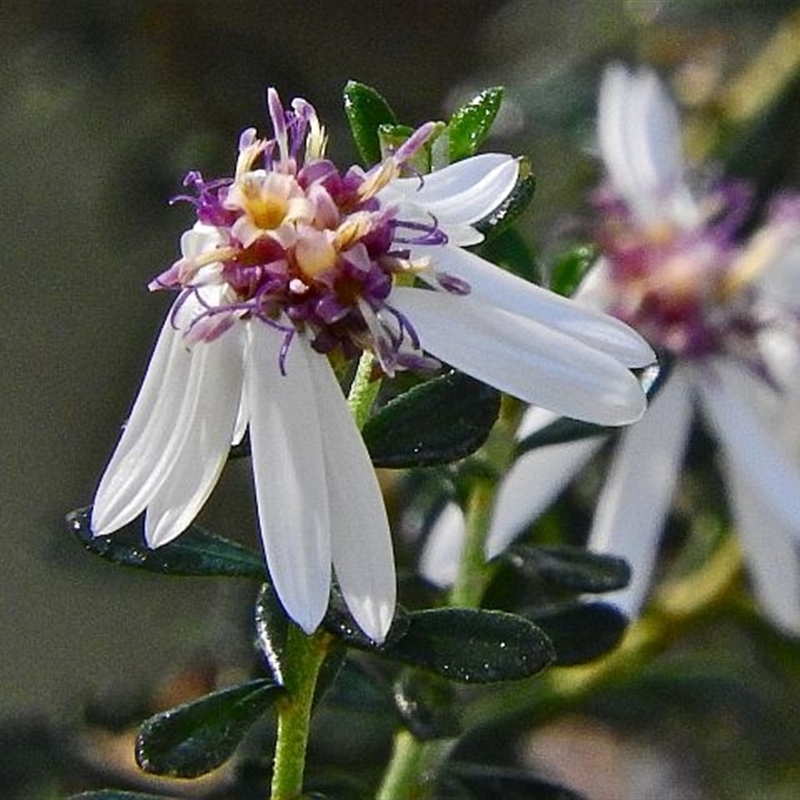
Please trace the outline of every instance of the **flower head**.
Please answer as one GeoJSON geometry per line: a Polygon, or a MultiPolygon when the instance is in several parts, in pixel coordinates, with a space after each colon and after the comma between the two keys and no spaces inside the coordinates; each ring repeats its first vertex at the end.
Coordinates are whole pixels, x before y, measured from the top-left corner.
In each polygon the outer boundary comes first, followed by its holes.
{"type": "MultiPolygon", "coordinates": [[[[800,633],[800,566],[794,551],[800,536],[800,469],[789,451],[789,427],[797,423],[792,408],[797,387],[796,366],[800,362],[798,262],[800,258],[800,205],[797,199],[782,198],[771,207],[761,228],[746,240],[741,237],[742,223],[752,215],[748,189],[737,184],[718,187],[698,197],[686,182],[677,112],[654,73],[613,66],[605,72],[600,90],[598,136],[608,181],[595,195],[599,221],[597,239],[603,254],[575,295],[579,302],[614,313],[674,357],[676,365],[641,422],[628,428],[620,437],[599,502],[589,540],[590,547],[627,556],[633,567],[633,581],[614,598],[626,611],[636,613],[644,600],[695,408],[700,411],[719,440],[732,507],[757,594],[775,623],[800,633]]],[[[529,522],[542,511],[600,445],[602,440],[591,439],[530,451],[516,462],[499,493],[488,543],[489,555],[497,554],[529,522]]],[[[530,409],[518,434],[522,439],[553,418],[540,409],[530,409]]]]}
{"type": "Polygon", "coordinates": [[[234,175],[211,180],[191,171],[184,182],[191,191],[179,198],[193,203],[198,221],[181,239],[182,256],[150,285],[178,292],[129,420],[96,494],[92,524],[96,536],[112,533],[146,509],[145,538],[150,546],[165,545],[192,522],[215,485],[230,448],[249,426],[261,534],[271,579],[288,614],[308,632],[317,627],[327,607],[332,565],[348,606],[362,629],[375,640],[383,640],[394,613],[395,583],[389,528],[376,478],[329,361],[372,353],[384,374],[436,365],[436,357],[517,396],[584,418],[620,425],[640,417],[645,399],[627,367],[650,362],[650,347],[626,326],[605,315],[584,310],[501,271],[460,247],[482,240],[472,225],[497,207],[517,183],[518,161],[500,153],[476,156],[427,176],[406,175],[409,160],[436,130],[432,123],[421,126],[390,156],[367,172],[356,166],[341,172],[325,155],[326,135],[311,104],[297,98],[286,110],[272,88],[267,95],[274,136],[263,140],[250,128],[241,135],[234,175]]]}

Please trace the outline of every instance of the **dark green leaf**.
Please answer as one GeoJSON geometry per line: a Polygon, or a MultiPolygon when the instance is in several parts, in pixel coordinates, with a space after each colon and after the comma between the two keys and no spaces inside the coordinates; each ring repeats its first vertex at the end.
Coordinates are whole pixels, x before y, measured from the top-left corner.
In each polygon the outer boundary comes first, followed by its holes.
{"type": "Polygon", "coordinates": [[[160,795],[145,794],[109,789],[92,791],[70,796],[67,800],[169,800],[168,796],[160,795]]]}
{"type": "Polygon", "coordinates": [[[502,204],[486,217],[475,223],[474,227],[488,238],[498,235],[509,227],[527,208],[534,196],[536,181],[526,160],[522,160],[518,181],[515,187],[502,204]]]}
{"type": "Polygon", "coordinates": [[[152,717],[141,726],[136,743],[136,761],[145,772],[174,777],[191,778],[204,774],[220,766],[231,756],[248,730],[282,694],[283,690],[268,680],[255,680],[248,683],[216,692],[152,717]]]}
{"type": "MultiPolygon", "coordinates": [[[[450,776],[475,793],[468,796],[487,800],[585,800],[585,798],[571,790],[522,770],[497,766],[453,762],[446,766],[445,780],[450,776]]],[[[440,794],[441,800],[452,795],[440,794]]]]}
{"type": "Polygon", "coordinates": [[[144,543],[141,521],[137,521],[108,536],[95,537],[91,530],[91,506],[73,511],[67,515],[67,523],[70,529],[80,540],[87,550],[114,563],[158,573],[199,576],[236,576],[264,578],[266,573],[262,556],[237,543],[216,535],[196,525],[191,526],[173,542],[153,550],[144,543]]]}
{"type": "Polygon", "coordinates": [[[455,608],[445,608],[410,613],[408,630],[401,638],[389,645],[376,649],[383,655],[394,660],[431,671],[451,680],[473,683],[485,683],[526,678],[542,670],[553,660],[554,654],[551,643],[538,627],[522,617],[504,612],[455,608]]]}
{"type": "Polygon", "coordinates": [[[455,737],[460,731],[453,705],[454,694],[452,685],[438,676],[416,670],[403,670],[395,683],[393,694],[396,708],[406,727],[418,741],[425,741],[455,737]]]}
{"type": "Polygon", "coordinates": [[[477,96],[457,110],[452,116],[447,129],[449,137],[449,160],[453,162],[472,156],[488,134],[499,110],[502,101],[503,87],[493,87],[480,92],[477,96]]]}
{"type": "Polygon", "coordinates": [[[350,80],[344,88],[344,107],[351,129],[352,134],[362,160],[368,165],[378,163],[381,159],[381,153],[378,132],[380,125],[393,125],[397,123],[394,113],[384,98],[376,91],[367,85],[350,80]]]}
{"type": "MultiPolygon", "coordinates": [[[[618,431],[619,428],[612,426],[604,426],[565,417],[560,417],[522,440],[517,447],[517,457],[531,450],[541,447],[565,443],[598,436],[607,436],[618,431]]],[[[639,381],[649,401],[653,399],[666,381],[671,371],[674,359],[665,353],[658,353],[658,363],[639,371],[639,381]]]]}
{"type": "Polygon", "coordinates": [[[275,683],[281,686],[285,685],[285,666],[284,661],[289,622],[273,588],[270,584],[264,583],[256,599],[254,610],[256,630],[256,643],[266,659],[275,683]]]}
{"type": "Polygon", "coordinates": [[[499,413],[501,395],[496,390],[470,377],[457,372],[452,372],[422,383],[389,402],[368,420],[363,429],[362,434],[375,466],[396,468],[429,466],[449,463],[471,454],[485,441],[499,413]]]}
{"type": "Polygon", "coordinates": [[[529,579],[542,583],[548,587],[578,593],[599,593],[613,591],[627,587],[631,574],[629,565],[624,559],[611,555],[591,552],[581,547],[565,546],[534,546],[519,544],[509,548],[502,557],[529,579]]]}
{"type": "Polygon", "coordinates": [[[617,608],[609,604],[595,601],[583,603],[575,601],[532,610],[524,615],[544,630],[552,642],[556,653],[555,663],[560,666],[571,666],[585,663],[597,658],[616,647],[624,635],[628,622],[627,617],[617,608]]]}

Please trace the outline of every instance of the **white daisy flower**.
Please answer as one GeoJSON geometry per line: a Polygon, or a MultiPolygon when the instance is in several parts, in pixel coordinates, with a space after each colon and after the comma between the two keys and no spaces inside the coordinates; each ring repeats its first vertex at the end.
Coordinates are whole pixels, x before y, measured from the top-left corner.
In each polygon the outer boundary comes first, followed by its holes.
{"type": "Polygon", "coordinates": [[[364,632],[378,642],[384,639],[394,614],[396,590],[391,538],[379,487],[371,463],[327,356],[348,360],[370,351],[384,373],[432,364],[429,354],[507,392],[573,416],[609,424],[623,424],[638,419],[644,411],[644,395],[627,367],[649,362],[654,356],[644,340],[616,319],[577,306],[507,274],[460,247],[482,239],[472,225],[495,209],[510,193],[518,178],[518,161],[504,154],[479,155],[426,176],[402,177],[405,164],[432,135],[434,124],[423,125],[390,157],[366,173],[355,166],[342,173],[324,155],[326,138],[313,107],[299,98],[284,110],[275,90],[268,91],[274,138],[261,140],[251,128],[241,135],[235,175],[207,182],[197,171],[186,176],[198,221],[181,239],[182,257],[150,285],[154,289],[175,289],[179,293],[162,331],[128,423],[97,490],[91,523],[95,535],[111,534],[145,511],[146,544],[158,548],[181,534],[198,514],[220,475],[230,447],[249,428],[260,530],[271,580],[288,615],[308,633],[318,627],[328,605],[332,567],[348,607],[364,632]]]}
{"type": "MultiPolygon", "coordinates": [[[[800,471],[796,457],[800,352],[800,200],[784,198],[771,209],[762,228],[743,243],[737,235],[749,208],[749,195],[739,186],[724,186],[701,197],[694,197],[686,181],[677,111],[655,75],[648,71],[632,72],[614,65],[604,73],[600,92],[598,126],[600,151],[609,179],[597,198],[601,219],[598,240],[604,253],[575,295],[580,303],[615,314],[673,356],[676,365],[642,420],[620,434],[587,542],[590,549],[623,555],[634,569],[631,585],[609,598],[630,614],[636,614],[645,600],[666,515],[670,507],[693,418],[699,412],[717,439],[731,507],[755,592],[768,616],[781,628],[800,634],[800,471]]],[[[544,510],[602,444],[602,436],[533,450],[518,459],[500,486],[488,539],[488,556],[497,555],[544,510]]],[[[536,407],[527,411],[518,435],[522,439],[549,423],[556,415],[536,407]]]]}

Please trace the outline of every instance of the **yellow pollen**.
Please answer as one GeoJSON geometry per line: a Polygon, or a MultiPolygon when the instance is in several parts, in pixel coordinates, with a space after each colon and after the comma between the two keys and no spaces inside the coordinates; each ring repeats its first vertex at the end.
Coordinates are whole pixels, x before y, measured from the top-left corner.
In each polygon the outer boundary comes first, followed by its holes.
{"type": "Polygon", "coordinates": [[[246,189],[245,206],[246,210],[256,226],[263,230],[274,230],[282,224],[288,211],[288,198],[257,190],[254,193],[246,189]]]}
{"type": "Polygon", "coordinates": [[[369,233],[372,228],[372,219],[370,214],[366,213],[358,213],[350,216],[336,231],[334,242],[335,246],[338,251],[343,251],[348,249],[359,240],[369,233]]]}

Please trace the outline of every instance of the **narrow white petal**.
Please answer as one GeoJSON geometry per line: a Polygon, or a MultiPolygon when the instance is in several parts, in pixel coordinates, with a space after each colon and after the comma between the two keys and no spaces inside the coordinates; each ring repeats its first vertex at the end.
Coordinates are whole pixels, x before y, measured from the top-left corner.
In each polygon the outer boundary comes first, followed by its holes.
{"type": "MultiPolygon", "coordinates": [[[[477,221],[488,215],[499,206],[515,186],[519,170],[519,162],[508,154],[486,153],[462,160],[430,174],[420,177],[400,179],[392,182],[390,188],[402,196],[409,203],[427,211],[444,229],[449,224],[469,224],[477,221]]],[[[400,218],[405,218],[401,211],[400,218]]]]}
{"type": "Polygon", "coordinates": [[[698,382],[705,412],[715,431],[727,458],[761,498],[761,502],[769,506],[773,516],[794,533],[800,542],[800,471],[796,462],[788,457],[781,442],[758,415],[758,393],[761,387],[755,384],[756,378],[744,372],[744,368],[722,360],[716,360],[711,371],[698,382]]]}
{"type": "Polygon", "coordinates": [[[195,401],[183,420],[181,424],[187,426],[188,433],[161,485],[148,503],[145,526],[145,538],[150,547],[157,547],[167,543],[183,532],[196,516],[212,491],[225,464],[232,438],[243,386],[245,330],[243,325],[237,325],[215,341],[197,344],[194,359],[198,372],[195,401]]]}
{"type": "Polygon", "coordinates": [[[796,534],[787,528],[739,470],[729,463],[726,470],[729,495],[745,559],[755,596],[772,622],[781,629],[795,635],[800,634],[800,559],[797,548],[796,534]]]}
{"type": "Polygon", "coordinates": [[[671,501],[691,424],[692,398],[688,380],[681,371],[676,370],[656,397],[641,421],[622,432],[598,505],[588,544],[588,549],[625,557],[632,569],[631,583],[625,589],[604,595],[604,599],[614,603],[632,617],[637,614],[645,598],[651,578],[663,526],[671,501]]]}
{"type": "Polygon", "coordinates": [[[615,190],[622,196],[642,222],[649,223],[666,215],[681,224],[696,224],[699,214],[683,180],[684,167],[679,116],[675,107],[655,73],[647,70],[632,74],[622,65],[612,65],[604,73],[600,88],[598,115],[598,136],[601,154],[615,190]]]}
{"type": "Polygon", "coordinates": [[[486,543],[487,557],[491,559],[507,548],[511,542],[545,510],[605,441],[606,437],[598,436],[577,441],[540,448],[524,454],[515,462],[503,479],[498,489],[486,543]]]}
{"type": "Polygon", "coordinates": [[[422,347],[433,355],[472,376],[514,396],[574,418],[612,425],[629,423],[641,417],[645,407],[645,398],[635,377],[617,360],[564,334],[533,321],[481,303],[472,298],[413,288],[395,288],[390,299],[408,318],[419,336],[422,347]]]}
{"type": "Polygon", "coordinates": [[[445,588],[451,586],[456,580],[466,540],[465,516],[462,509],[457,503],[450,501],[444,505],[433,524],[423,548],[419,563],[419,571],[422,576],[436,587],[445,588]]]}
{"type": "Polygon", "coordinates": [[[347,606],[361,629],[376,642],[383,642],[393,618],[396,600],[396,580],[391,536],[381,491],[371,460],[327,359],[309,350],[308,360],[318,406],[322,438],[324,466],[329,494],[331,542],[333,566],[347,606]]]}
{"type": "Polygon", "coordinates": [[[194,352],[187,349],[182,340],[182,332],[173,326],[170,312],[163,326],[139,393],[116,449],[104,473],[95,496],[92,517],[92,529],[95,535],[106,535],[122,527],[141,513],[163,481],[178,447],[188,433],[180,410],[193,391],[193,383],[190,379],[194,352]]]}
{"type": "Polygon", "coordinates": [[[582,305],[522,279],[491,264],[473,253],[453,247],[412,246],[412,255],[428,255],[433,261],[434,269],[463,278],[471,287],[470,297],[505,310],[534,320],[564,333],[612,356],[630,368],[645,366],[656,360],[652,349],[642,337],[626,324],[609,315],[582,305]]]}
{"type": "Polygon", "coordinates": [[[288,615],[308,633],[316,629],[325,613],[329,599],[331,564],[329,502],[317,398],[308,360],[319,356],[307,353],[302,337],[295,337],[286,360],[286,375],[281,375],[278,364],[282,335],[265,325],[255,322],[249,325],[250,340],[247,358],[245,383],[250,420],[250,437],[259,523],[268,566],[273,585],[288,615]]]}

